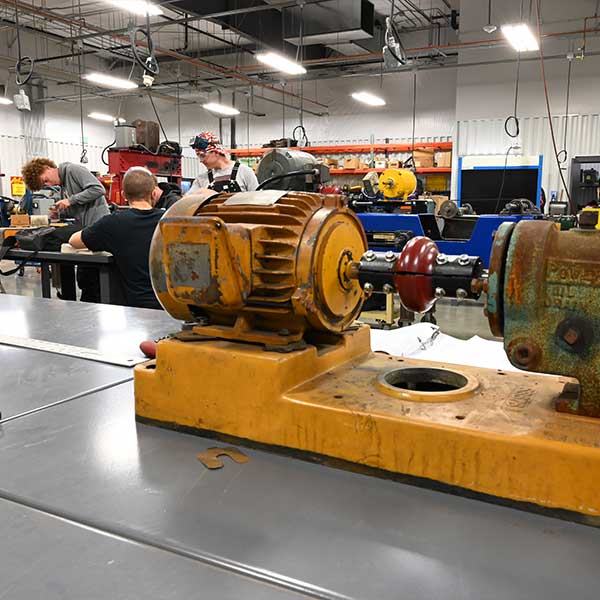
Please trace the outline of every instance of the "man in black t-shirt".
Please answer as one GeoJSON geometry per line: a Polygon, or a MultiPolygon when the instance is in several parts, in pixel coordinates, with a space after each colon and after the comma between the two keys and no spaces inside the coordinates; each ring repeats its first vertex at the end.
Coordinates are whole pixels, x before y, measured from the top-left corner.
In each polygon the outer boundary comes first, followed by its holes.
{"type": "Polygon", "coordinates": [[[155,179],[151,172],[142,167],[132,167],[125,175],[123,182],[123,191],[130,208],[104,217],[92,225],[71,236],[69,243],[74,247],[80,249],[86,248],[93,251],[108,251],[114,255],[116,265],[122,279],[128,306],[160,309],[161,307],[152,289],[149,272],[149,254],[151,241],[158,222],[164,214],[163,210],[152,208],[152,194],[155,184],[155,179]]]}

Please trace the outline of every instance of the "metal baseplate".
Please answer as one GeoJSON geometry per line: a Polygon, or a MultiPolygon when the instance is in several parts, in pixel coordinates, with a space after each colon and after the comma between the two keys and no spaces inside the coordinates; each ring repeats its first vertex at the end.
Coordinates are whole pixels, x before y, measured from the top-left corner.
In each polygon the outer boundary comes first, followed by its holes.
{"type": "Polygon", "coordinates": [[[393,357],[370,352],[369,327],[360,327],[339,337],[339,344],[326,347],[311,346],[288,354],[266,352],[260,346],[220,340],[187,343],[173,339],[159,341],[156,360],[134,367],[136,414],[139,420],[199,433],[236,438],[254,443],[336,459],[362,467],[416,477],[512,501],[594,517],[600,515],[600,420],[557,413],[553,405],[570,378],[529,373],[516,373],[393,357]]]}

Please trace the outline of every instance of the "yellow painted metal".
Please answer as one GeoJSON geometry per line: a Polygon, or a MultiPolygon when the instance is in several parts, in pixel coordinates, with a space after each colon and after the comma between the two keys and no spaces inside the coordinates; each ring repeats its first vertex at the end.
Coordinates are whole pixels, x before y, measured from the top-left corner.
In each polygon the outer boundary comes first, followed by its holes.
{"type": "Polygon", "coordinates": [[[347,274],[347,266],[351,260],[358,261],[366,249],[361,230],[357,228],[348,214],[340,213],[330,221],[317,250],[318,254],[317,264],[319,268],[315,270],[317,285],[322,297],[323,306],[336,318],[341,318],[345,315],[355,313],[356,309],[362,302],[362,292],[358,279],[348,279],[347,274]]]}
{"type": "Polygon", "coordinates": [[[595,227],[596,229],[600,229],[600,208],[594,207],[585,207],[581,210],[583,211],[590,212],[596,212],[598,220],[598,221],[595,227]]]}
{"type": "Polygon", "coordinates": [[[407,169],[387,169],[379,176],[379,187],[386,199],[399,198],[405,199],[416,190],[416,175],[411,171],[407,169]]]}
{"type": "Polygon", "coordinates": [[[363,294],[358,282],[347,277],[347,264],[360,260],[367,247],[366,235],[356,214],[345,207],[341,197],[297,192],[270,192],[218,194],[205,203],[200,199],[183,199],[166,212],[154,234],[150,254],[150,270],[155,293],[166,310],[177,319],[194,321],[193,307],[197,307],[210,323],[209,327],[195,330],[197,334],[274,345],[284,345],[300,340],[308,328],[339,333],[351,324],[361,311],[363,294]]]}
{"type": "Polygon", "coordinates": [[[596,516],[600,515],[600,446],[600,420],[556,413],[552,403],[569,379],[525,373],[512,373],[412,360],[370,353],[369,328],[361,327],[330,338],[329,343],[286,354],[267,352],[257,345],[224,341],[184,342],[172,339],[159,342],[156,360],[134,368],[136,414],[143,419],[241,438],[264,444],[298,450],[392,472],[413,475],[499,497],[596,516]],[[456,371],[467,379],[472,388],[457,398],[448,395],[448,402],[430,401],[421,393],[414,397],[395,397],[378,389],[377,380],[383,373],[402,367],[435,367],[456,371]]]}

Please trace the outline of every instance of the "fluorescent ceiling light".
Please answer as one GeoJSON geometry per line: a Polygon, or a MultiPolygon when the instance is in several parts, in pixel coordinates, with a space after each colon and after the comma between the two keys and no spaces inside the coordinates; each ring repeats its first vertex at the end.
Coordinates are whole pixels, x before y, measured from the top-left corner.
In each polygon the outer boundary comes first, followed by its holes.
{"type": "Polygon", "coordinates": [[[139,86],[134,82],[129,80],[100,73],[90,73],[82,76],[87,80],[102,86],[110,88],[125,89],[134,89],[139,86]]]}
{"type": "Polygon", "coordinates": [[[157,16],[163,14],[162,9],[153,3],[142,0],[104,0],[105,2],[118,8],[138,15],[145,16],[147,15],[152,16],[157,16]]]}
{"type": "Polygon", "coordinates": [[[362,102],[371,106],[382,106],[386,105],[385,100],[368,92],[355,92],[351,94],[354,99],[358,101],[362,102]]]}
{"type": "Polygon", "coordinates": [[[514,49],[519,52],[535,51],[539,49],[539,44],[528,25],[524,23],[519,24],[505,25],[501,27],[502,32],[514,49]]]}
{"type": "Polygon", "coordinates": [[[102,121],[113,122],[115,121],[115,117],[111,115],[103,113],[96,112],[92,112],[88,114],[88,117],[94,119],[102,121]]]}
{"type": "Polygon", "coordinates": [[[11,99],[4,97],[0,97],[0,105],[8,105],[13,104],[13,101],[11,99]]]}
{"type": "Polygon", "coordinates": [[[230,116],[239,115],[240,111],[233,107],[220,104],[216,103],[205,103],[202,107],[212,112],[230,116]]]}
{"type": "Polygon", "coordinates": [[[260,53],[255,55],[258,61],[274,68],[279,71],[292,75],[305,74],[307,71],[302,65],[279,54],[271,52],[266,53],[260,53]]]}

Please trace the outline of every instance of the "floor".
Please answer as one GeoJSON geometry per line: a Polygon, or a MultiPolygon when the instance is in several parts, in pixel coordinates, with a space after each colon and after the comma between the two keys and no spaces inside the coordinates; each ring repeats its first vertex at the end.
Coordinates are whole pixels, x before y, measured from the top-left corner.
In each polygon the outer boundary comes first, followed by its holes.
{"type": "MultiPolygon", "coordinates": [[[[482,301],[476,302],[466,301],[459,304],[454,300],[440,300],[436,307],[436,318],[442,332],[461,339],[467,339],[475,335],[487,339],[495,339],[490,332],[483,311],[484,305],[482,301]]],[[[37,272],[35,267],[26,267],[23,276],[14,275],[0,278],[0,282],[6,293],[27,296],[34,296],[41,297],[41,289],[40,276],[37,272]]],[[[5,271],[14,267],[14,263],[10,261],[0,261],[0,270],[5,271]]],[[[383,314],[369,312],[368,317],[377,318],[383,317],[383,314]]],[[[55,294],[53,289],[53,298],[55,294]]]]}

